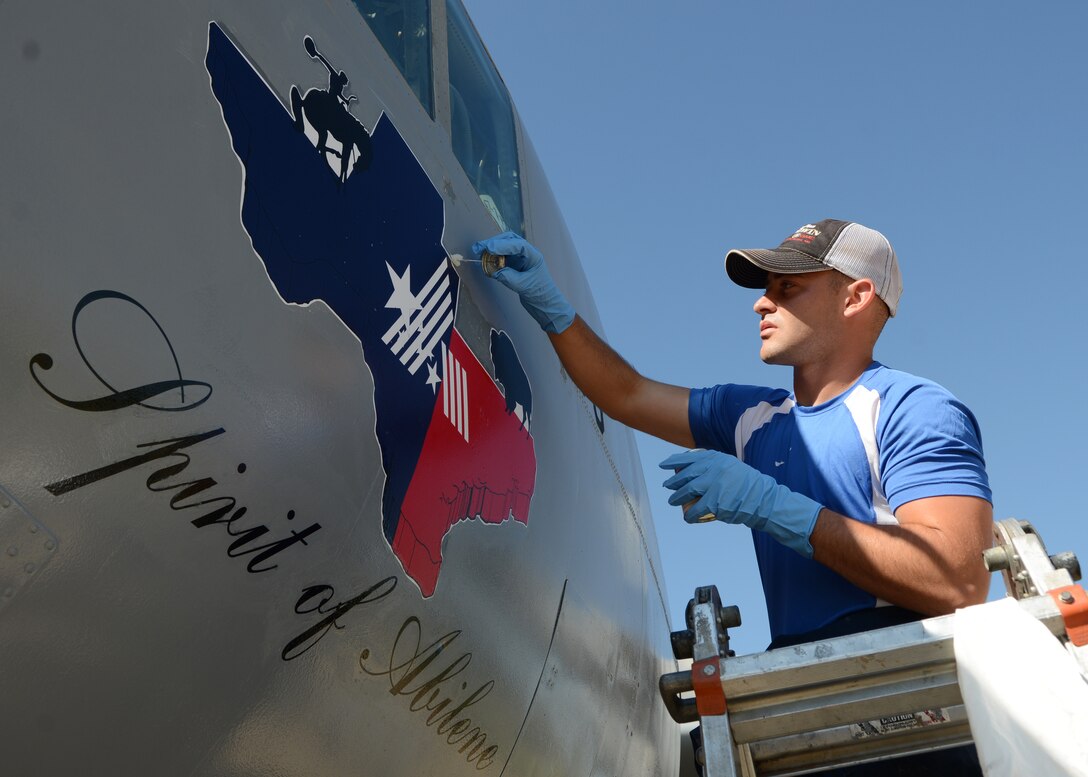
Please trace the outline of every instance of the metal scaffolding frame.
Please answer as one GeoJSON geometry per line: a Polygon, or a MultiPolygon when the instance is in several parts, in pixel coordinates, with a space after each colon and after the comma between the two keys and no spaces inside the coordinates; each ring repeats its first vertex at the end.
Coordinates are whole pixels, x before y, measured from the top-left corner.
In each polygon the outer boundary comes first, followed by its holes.
{"type": "MultiPolygon", "coordinates": [[[[663,675],[659,689],[671,714],[679,722],[700,721],[703,745],[697,753],[705,777],[756,777],[798,774],[968,744],[972,737],[957,678],[953,638],[954,614],[740,657],[728,650],[728,628],[740,625],[737,608],[723,608],[715,586],[698,588],[687,610],[688,629],[672,634],[676,657],[693,659],[692,670],[663,675]]],[[[1010,595],[1069,649],[1088,676],[1088,594],[1074,582],[1081,577],[1076,557],[1069,552],[1050,557],[1030,523],[1009,519],[995,524],[996,545],[985,554],[988,569],[1003,572],[1010,595]]]]}

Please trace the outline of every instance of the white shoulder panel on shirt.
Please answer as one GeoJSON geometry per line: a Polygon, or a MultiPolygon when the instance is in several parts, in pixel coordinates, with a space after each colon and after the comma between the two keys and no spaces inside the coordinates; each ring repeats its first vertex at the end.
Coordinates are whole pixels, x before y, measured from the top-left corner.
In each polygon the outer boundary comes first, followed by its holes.
{"type": "Polygon", "coordinates": [[[792,398],[787,397],[780,405],[776,406],[764,401],[746,410],[738,420],[735,431],[735,447],[738,459],[744,462],[744,448],[755,432],[771,421],[775,415],[789,413],[796,404],[792,398]]]}
{"type": "Polygon", "coordinates": [[[863,444],[870,469],[872,486],[872,501],[877,524],[899,525],[882,488],[879,471],[879,452],[876,439],[876,430],[880,409],[880,394],[875,390],[858,386],[845,398],[844,403],[850,413],[863,444]]]}

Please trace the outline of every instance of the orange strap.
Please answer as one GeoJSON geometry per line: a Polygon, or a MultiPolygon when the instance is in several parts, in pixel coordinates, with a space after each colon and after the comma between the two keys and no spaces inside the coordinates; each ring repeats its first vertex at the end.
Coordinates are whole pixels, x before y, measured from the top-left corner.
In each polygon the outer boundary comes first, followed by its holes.
{"type": "Polygon", "coordinates": [[[697,709],[700,716],[711,715],[723,715],[726,711],[726,699],[719,674],[720,670],[720,659],[713,657],[692,663],[692,686],[695,692],[697,709]]]}
{"type": "Polygon", "coordinates": [[[1088,645],[1088,593],[1080,585],[1071,585],[1052,590],[1048,592],[1055,601],[1063,617],[1067,633],[1072,644],[1078,647],[1088,645]]]}

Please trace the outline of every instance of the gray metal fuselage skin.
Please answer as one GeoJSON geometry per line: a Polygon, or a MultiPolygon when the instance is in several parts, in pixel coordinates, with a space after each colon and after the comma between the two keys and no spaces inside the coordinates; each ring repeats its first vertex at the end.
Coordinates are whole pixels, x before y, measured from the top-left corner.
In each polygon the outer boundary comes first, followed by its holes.
{"type": "MultiPolygon", "coordinates": [[[[546,338],[510,294],[473,265],[444,262],[498,229],[451,150],[443,6],[432,8],[436,119],[427,114],[352,2],[53,3],[11,0],[0,4],[0,74],[4,87],[0,200],[0,431],[0,713],[5,775],[675,775],[680,742],[657,694],[657,677],[674,669],[657,544],[632,433],[599,414],[564,374],[546,338]],[[291,90],[325,89],[330,75],[303,47],[307,37],[351,79],[349,113],[374,136],[374,164],[341,177],[330,154],[297,160],[291,90]],[[378,365],[411,308],[394,296],[400,281],[417,301],[428,277],[450,283],[452,324],[416,373],[378,365]],[[377,196],[401,185],[384,166],[402,143],[441,207],[417,216],[441,253],[415,258],[413,205],[377,196]],[[409,501],[418,497],[426,512],[444,504],[449,525],[427,540],[405,538],[409,501]],[[411,391],[433,391],[434,417],[380,383],[416,380],[411,391]],[[349,260],[339,269],[324,253],[298,253],[346,223],[336,246],[349,260]],[[516,382],[491,355],[501,331],[523,374],[516,382]],[[297,164],[330,205],[312,209],[313,195],[275,166],[297,164]],[[501,506],[450,506],[467,492],[506,493],[501,506]],[[372,205],[333,219],[329,212],[366,189],[372,205]],[[386,240],[379,256],[354,227],[386,240]],[[417,420],[413,444],[399,418],[417,420]],[[434,486],[459,466],[469,475],[434,486]],[[272,105],[275,121],[250,121],[272,105]]],[[[590,290],[539,163],[516,118],[526,230],[580,315],[600,329],[590,290]]]]}

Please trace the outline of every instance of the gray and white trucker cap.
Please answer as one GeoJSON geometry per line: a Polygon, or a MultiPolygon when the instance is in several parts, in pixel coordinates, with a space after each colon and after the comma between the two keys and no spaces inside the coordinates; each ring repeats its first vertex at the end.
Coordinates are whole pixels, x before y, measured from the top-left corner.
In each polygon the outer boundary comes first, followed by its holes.
{"type": "Polygon", "coordinates": [[[889,242],[881,233],[857,223],[826,219],[813,224],[806,224],[798,229],[775,249],[733,249],[726,254],[725,265],[728,276],[738,285],[748,288],[767,288],[767,273],[794,274],[834,269],[853,279],[869,278],[874,282],[878,296],[887,304],[892,316],[896,313],[898,302],[902,292],[902,280],[896,255],[889,242]]]}

